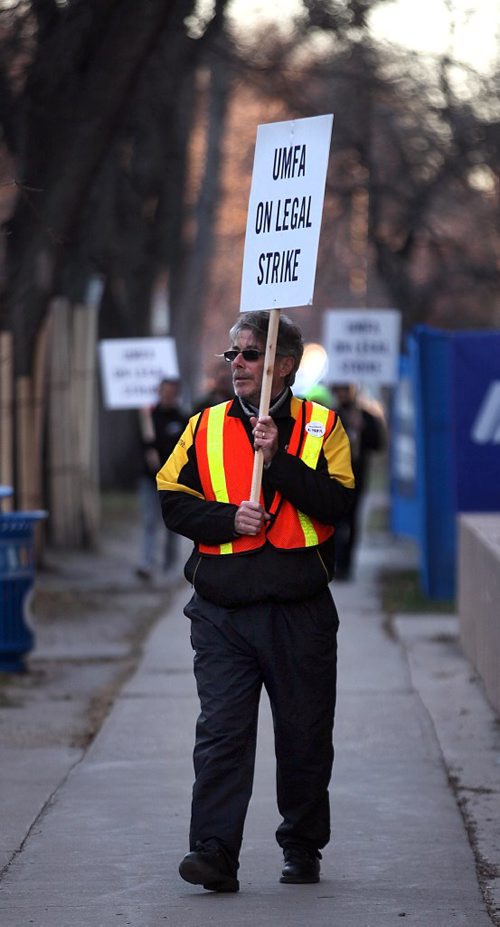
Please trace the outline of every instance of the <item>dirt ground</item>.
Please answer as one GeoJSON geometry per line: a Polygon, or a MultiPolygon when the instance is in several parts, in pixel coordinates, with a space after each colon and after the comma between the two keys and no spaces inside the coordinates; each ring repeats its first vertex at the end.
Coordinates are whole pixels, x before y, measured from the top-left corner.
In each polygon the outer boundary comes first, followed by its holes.
{"type": "Polygon", "coordinates": [[[123,505],[107,504],[103,510],[102,532],[98,550],[91,552],[64,552],[47,549],[38,568],[28,621],[35,633],[35,647],[26,657],[26,670],[22,673],[0,673],[0,746],[61,746],[86,747],[95,735],[112,704],[114,696],[136,666],[141,653],[141,645],[150,628],[167,606],[172,590],[182,580],[182,555],[178,566],[146,583],[135,575],[140,540],[138,518],[135,499],[124,499],[123,505]]]}

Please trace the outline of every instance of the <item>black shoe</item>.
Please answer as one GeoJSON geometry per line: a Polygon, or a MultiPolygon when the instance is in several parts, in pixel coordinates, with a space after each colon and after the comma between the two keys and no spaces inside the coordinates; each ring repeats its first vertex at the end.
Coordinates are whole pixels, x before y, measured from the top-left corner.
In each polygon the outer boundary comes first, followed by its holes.
{"type": "Polygon", "coordinates": [[[284,849],[284,864],[280,881],[281,883],[302,884],[317,883],[320,879],[320,865],[318,854],[304,848],[293,847],[284,849]]]}
{"type": "Polygon", "coordinates": [[[201,884],[205,889],[218,892],[239,892],[239,883],[231,869],[227,860],[222,851],[214,848],[206,848],[188,852],[179,865],[179,873],[184,880],[192,884],[201,884]]]}

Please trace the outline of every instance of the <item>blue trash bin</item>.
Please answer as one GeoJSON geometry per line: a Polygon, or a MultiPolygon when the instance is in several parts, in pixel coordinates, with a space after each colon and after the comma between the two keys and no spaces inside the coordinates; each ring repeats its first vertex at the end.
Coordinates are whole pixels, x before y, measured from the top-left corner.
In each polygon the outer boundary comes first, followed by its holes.
{"type": "Polygon", "coordinates": [[[5,513],[0,512],[0,672],[20,672],[25,669],[24,656],[33,648],[34,642],[33,632],[26,622],[27,598],[33,586],[35,573],[34,529],[36,522],[47,517],[47,511],[17,511],[5,513]]]}

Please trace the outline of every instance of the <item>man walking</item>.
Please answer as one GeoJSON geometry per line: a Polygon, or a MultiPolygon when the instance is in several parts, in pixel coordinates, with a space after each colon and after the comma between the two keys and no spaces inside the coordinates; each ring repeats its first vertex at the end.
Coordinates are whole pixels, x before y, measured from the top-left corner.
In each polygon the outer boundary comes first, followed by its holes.
{"type": "Polygon", "coordinates": [[[277,767],[277,804],[282,819],[275,836],[285,855],[280,881],[287,883],[310,883],[319,881],[321,850],[330,839],[329,786],[333,759],[332,737],[336,692],[337,612],[328,587],[333,574],[333,525],[348,512],[354,487],[348,438],[335,412],[292,396],[291,387],[304,350],[300,329],[288,317],[280,315],[269,415],[258,414],[269,312],[257,311],[241,314],[230,332],[231,346],[223,355],[231,365],[235,399],[204,410],[193,418],[157,478],[166,526],[193,540],[195,546],[184,570],[195,591],[184,612],[190,619],[196,681],[201,708],[196,729],[190,849],[178,868],[183,879],[214,891],[238,891],[239,856],[245,819],[253,783],[259,699],[263,685],[268,692],[273,716],[277,767]],[[264,468],[260,502],[249,501],[254,449],[263,448],[264,468]]]}
{"type": "MultiPolygon", "coordinates": [[[[141,472],[138,485],[142,527],[141,548],[141,561],[135,572],[140,579],[149,581],[153,577],[158,555],[157,544],[158,531],[163,528],[155,479],[158,469],[168,458],[187,424],[188,417],[179,406],[179,380],[165,378],[160,381],[158,388],[158,402],[151,408],[141,409],[139,413],[141,462],[141,472]]],[[[166,570],[176,564],[179,538],[174,532],[167,531],[162,540],[163,558],[162,567],[166,570]]]]}
{"type": "Polygon", "coordinates": [[[348,383],[331,386],[334,396],[333,407],[340,418],[348,436],[351,450],[351,460],[355,483],[355,488],[353,504],[348,516],[338,524],[335,536],[336,562],[336,580],[349,580],[352,574],[353,561],[358,542],[361,524],[361,505],[368,482],[370,460],[373,453],[385,450],[387,441],[385,424],[382,409],[378,403],[368,399],[359,393],[355,384],[348,383]]]}

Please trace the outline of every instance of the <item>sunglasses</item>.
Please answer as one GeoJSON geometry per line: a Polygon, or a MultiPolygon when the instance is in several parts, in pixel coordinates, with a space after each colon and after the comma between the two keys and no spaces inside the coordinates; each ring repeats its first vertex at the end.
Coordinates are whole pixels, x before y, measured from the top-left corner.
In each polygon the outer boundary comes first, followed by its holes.
{"type": "Polygon", "coordinates": [[[235,349],[227,350],[223,352],[223,356],[226,362],[231,363],[241,354],[241,355],[246,362],[255,362],[266,352],[253,348],[248,348],[243,350],[235,349]]]}

